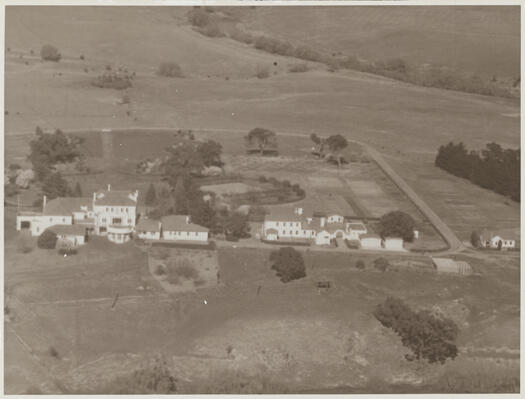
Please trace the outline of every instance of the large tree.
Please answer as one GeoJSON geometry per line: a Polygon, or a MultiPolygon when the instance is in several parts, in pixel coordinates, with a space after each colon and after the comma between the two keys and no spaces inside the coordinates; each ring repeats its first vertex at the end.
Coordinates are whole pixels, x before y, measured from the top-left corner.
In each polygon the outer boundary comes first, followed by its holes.
{"type": "Polygon", "coordinates": [[[411,309],[400,299],[388,297],[383,304],[378,305],[373,313],[377,320],[385,327],[390,328],[400,336],[404,346],[408,347],[414,354],[406,356],[407,361],[424,359],[431,363],[439,363],[443,364],[448,358],[453,359],[457,356],[458,352],[455,342],[458,333],[458,329],[455,323],[449,319],[436,317],[426,310],[416,312],[411,309]]]}
{"type": "Polygon", "coordinates": [[[262,156],[267,149],[277,149],[277,142],[276,133],[271,130],[257,127],[251,130],[245,138],[249,146],[257,146],[262,156]]]}
{"type": "Polygon", "coordinates": [[[76,137],[66,136],[59,128],[52,134],[44,133],[40,127],[36,127],[36,138],[30,142],[30,153],[28,157],[32,164],[37,179],[41,181],[47,177],[56,163],[66,163],[73,162],[80,154],[77,148],[82,140],[76,137]]]}
{"type": "Polygon", "coordinates": [[[206,141],[198,142],[196,150],[198,151],[203,162],[204,166],[213,166],[222,167],[224,164],[221,159],[222,149],[222,145],[219,143],[212,140],[208,140],[206,141]]]}
{"type": "Polygon", "coordinates": [[[57,246],[56,245],[58,239],[57,236],[53,231],[49,230],[45,230],[38,238],[37,241],[37,245],[39,248],[46,249],[53,249],[57,246]]]}
{"type": "Polygon", "coordinates": [[[348,146],[348,141],[342,135],[338,134],[330,136],[326,139],[326,145],[329,149],[331,153],[332,158],[336,160],[339,167],[341,164],[344,159],[340,152],[348,146]]]}
{"type": "Polygon", "coordinates": [[[62,176],[59,172],[55,172],[48,175],[43,182],[42,188],[43,194],[47,196],[48,199],[53,199],[59,197],[67,197],[72,195],[72,191],[69,186],[66,180],[62,176]]]}
{"type": "Polygon", "coordinates": [[[397,237],[401,238],[405,241],[412,242],[414,238],[414,230],[416,225],[414,219],[407,213],[400,211],[392,211],[382,216],[379,222],[380,229],[380,233],[383,238],[390,237],[397,237]]]}
{"type": "Polygon", "coordinates": [[[148,206],[153,206],[157,202],[157,198],[155,188],[153,184],[150,184],[146,193],[145,200],[145,204],[148,206]]]}
{"type": "Polygon", "coordinates": [[[272,264],[271,269],[276,271],[276,274],[283,283],[302,278],[306,276],[306,271],[303,258],[300,252],[291,247],[281,247],[280,249],[271,253],[269,259],[272,264]]]}

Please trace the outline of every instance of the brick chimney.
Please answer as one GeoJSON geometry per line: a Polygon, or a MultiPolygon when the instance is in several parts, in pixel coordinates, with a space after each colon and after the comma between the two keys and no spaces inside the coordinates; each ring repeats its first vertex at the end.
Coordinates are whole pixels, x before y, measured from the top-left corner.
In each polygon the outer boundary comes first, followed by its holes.
{"type": "Polygon", "coordinates": [[[108,193],[111,189],[111,184],[108,184],[107,187],[107,188],[108,193]]]}
{"type": "Polygon", "coordinates": [[[47,196],[45,195],[43,195],[42,211],[43,213],[45,208],[45,207],[47,203],[47,196]]]}

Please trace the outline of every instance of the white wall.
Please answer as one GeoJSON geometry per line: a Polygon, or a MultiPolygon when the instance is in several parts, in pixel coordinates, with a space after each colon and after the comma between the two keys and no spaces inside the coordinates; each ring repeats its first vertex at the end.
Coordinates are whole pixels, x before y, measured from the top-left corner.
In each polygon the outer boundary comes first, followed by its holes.
{"type": "Polygon", "coordinates": [[[139,232],[138,235],[139,238],[143,239],[147,239],[160,240],[160,232],[139,232]]]}
{"type": "Polygon", "coordinates": [[[362,239],[361,240],[361,246],[362,248],[371,249],[377,249],[381,248],[381,240],[378,238],[364,238],[362,239]]]}
{"type": "Polygon", "coordinates": [[[84,245],[85,243],[85,239],[84,235],[80,235],[60,234],[61,235],[57,235],[58,240],[57,242],[57,246],[58,248],[59,244],[60,241],[69,243],[70,244],[75,246],[84,245]]]}
{"type": "Polygon", "coordinates": [[[22,215],[17,217],[17,230],[21,230],[21,225],[22,221],[29,221],[31,224],[30,228],[32,236],[38,236],[49,227],[60,224],[67,225],[72,225],[72,216],[43,216],[45,215],[27,216],[22,215]]]}
{"type": "Polygon", "coordinates": [[[163,231],[163,239],[170,241],[184,240],[201,241],[208,241],[208,232],[196,232],[174,231],[163,231]]]}

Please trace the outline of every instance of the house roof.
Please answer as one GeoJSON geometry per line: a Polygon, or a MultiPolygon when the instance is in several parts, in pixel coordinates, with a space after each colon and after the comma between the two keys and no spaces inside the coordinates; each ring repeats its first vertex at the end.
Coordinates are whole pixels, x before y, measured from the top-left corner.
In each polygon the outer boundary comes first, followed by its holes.
{"type": "Polygon", "coordinates": [[[160,222],[157,220],[147,219],[141,218],[135,227],[136,231],[145,232],[159,232],[160,230],[160,222]]]}
{"type": "Polygon", "coordinates": [[[174,231],[197,232],[208,232],[209,229],[199,225],[192,223],[187,223],[187,215],[168,215],[161,218],[162,227],[163,231],[174,231]]]}
{"type": "Polygon", "coordinates": [[[294,222],[300,222],[304,220],[306,216],[295,214],[295,208],[287,208],[279,207],[270,209],[269,214],[265,216],[265,221],[273,221],[294,222]]]}
{"type": "Polygon", "coordinates": [[[345,231],[345,227],[344,223],[327,223],[322,229],[332,233],[336,231],[341,230],[345,231]]]}
{"type": "Polygon", "coordinates": [[[301,228],[304,230],[313,230],[318,231],[320,228],[320,218],[318,217],[313,217],[310,222],[309,224],[307,220],[303,220],[301,224],[301,228]]]}
{"type": "Polygon", "coordinates": [[[515,229],[503,229],[495,230],[491,231],[486,228],[484,229],[483,229],[481,233],[481,237],[486,240],[491,239],[497,236],[498,236],[505,240],[514,240],[519,241],[520,237],[520,230],[519,228],[515,229]]]}
{"type": "Polygon", "coordinates": [[[95,201],[95,205],[100,206],[135,206],[138,204],[128,196],[134,192],[123,190],[112,190],[110,191],[99,191],[96,193],[97,197],[95,201]]]}
{"type": "Polygon", "coordinates": [[[266,234],[278,234],[278,230],[274,229],[275,228],[271,228],[266,230],[266,234]]]}
{"type": "Polygon", "coordinates": [[[85,232],[85,226],[72,224],[74,225],[55,225],[48,228],[48,229],[58,235],[65,235],[84,236],[85,232]]]}
{"type": "Polygon", "coordinates": [[[91,210],[91,198],[64,197],[58,197],[47,202],[43,210],[43,215],[58,216],[71,216],[73,212],[80,212],[82,206],[84,206],[91,210]]]}

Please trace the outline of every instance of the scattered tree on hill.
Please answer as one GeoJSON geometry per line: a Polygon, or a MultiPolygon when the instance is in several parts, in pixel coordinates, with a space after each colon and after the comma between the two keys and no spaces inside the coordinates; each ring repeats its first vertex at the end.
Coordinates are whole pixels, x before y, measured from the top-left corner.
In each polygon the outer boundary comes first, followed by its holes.
{"type": "Polygon", "coordinates": [[[61,59],[61,55],[58,49],[51,45],[47,44],[42,46],[41,51],[41,58],[45,61],[52,61],[57,62],[61,59]]]}
{"type": "Polygon", "coordinates": [[[378,305],[373,314],[380,323],[385,327],[390,328],[400,336],[404,346],[408,347],[413,353],[413,355],[407,355],[406,359],[410,361],[424,359],[431,363],[439,363],[443,364],[448,359],[453,359],[458,355],[458,350],[455,342],[458,333],[458,329],[455,323],[449,319],[443,319],[433,316],[430,312],[423,310],[416,312],[411,309],[400,299],[388,297],[383,304],[378,305]]]}
{"type": "Polygon", "coordinates": [[[184,75],[181,68],[177,63],[171,62],[164,62],[159,65],[159,67],[157,72],[158,76],[183,78],[185,76],[184,75]]]}
{"type": "Polygon", "coordinates": [[[465,145],[461,142],[457,144],[450,142],[445,146],[441,146],[438,151],[435,161],[436,166],[456,176],[464,178],[482,187],[503,195],[508,196],[515,201],[520,202],[520,149],[504,149],[498,144],[493,142],[486,145],[486,148],[480,151],[467,151],[465,145]]]}
{"type": "Polygon", "coordinates": [[[357,260],[355,267],[358,269],[362,270],[365,269],[366,266],[364,261],[362,259],[358,259],[360,260],[357,260]]]}
{"type": "Polygon", "coordinates": [[[155,188],[153,184],[150,184],[146,193],[145,199],[145,203],[147,206],[151,206],[155,204],[157,200],[155,188]]]}
{"type": "Polygon", "coordinates": [[[79,182],[77,182],[73,191],[73,196],[76,197],[82,197],[82,195],[83,195],[81,186],[79,182]]]}
{"type": "Polygon", "coordinates": [[[342,135],[338,134],[330,136],[326,139],[326,145],[329,149],[331,153],[331,158],[335,160],[339,167],[344,160],[343,156],[341,155],[341,151],[348,146],[348,141],[342,135]]]}
{"type": "Polygon", "coordinates": [[[48,175],[43,182],[42,189],[44,195],[46,195],[49,200],[59,197],[67,197],[71,195],[71,190],[66,180],[62,176],[59,172],[55,172],[48,175]]]}
{"type": "Polygon", "coordinates": [[[248,148],[253,147],[257,147],[262,156],[266,150],[277,150],[277,140],[276,133],[270,130],[262,128],[253,128],[248,134],[245,138],[248,148]]]}
{"type": "Polygon", "coordinates": [[[306,276],[306,272],[303,258],[300,252],[291,247],[283,247],[278,250],[271,253],[269,259],[272,264],[271,269],[276,271],[276,274],[283,283],[302,278],[306,276]]]}
{"type": "Polygon", "coordinates": [[[471,243],[474,248],[479,248],[481,245],[481,238],[479,232],[475,230],[473,230],[470,237],[470,241],[471,243]]]}
{"type": "Polygon", "coordinates": [[[50,230],[46,230],[38,237],[37,241],[37,245],[39,248],[46,249],[53,249],[56,247],[57,239],[57,235],[53,232],[50,230]]]}
{"type": "Polygon", "coordinates": [[[205,167],[214,166],[218,167],[222,167],[224,164],[221,159],[222,151],[222,145],[219,143],[212,140],[206,140],[208,141],[198,142],[196,150],[199,153],[205,167]]]}
{"type": "Polygon", "coordinates": [[[380,224],[380,233],[382,238],[391,237],[401,237],[404,241],[413,242],[414,236],[415,220],[408,214],[401,211],[392,211],[382,216],[379,222],[380,224]]]}

